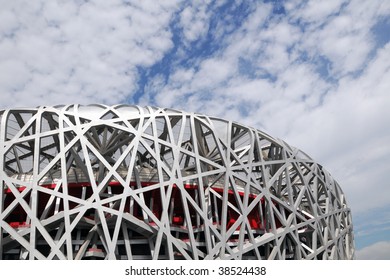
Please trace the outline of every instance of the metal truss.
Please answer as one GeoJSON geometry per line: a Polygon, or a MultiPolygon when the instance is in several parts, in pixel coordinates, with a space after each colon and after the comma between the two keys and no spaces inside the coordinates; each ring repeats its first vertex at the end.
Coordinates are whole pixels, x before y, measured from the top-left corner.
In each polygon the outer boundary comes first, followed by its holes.
{"type": "Polygon", "coordinates": [[[342,191],[338,184],[324,168],[301,151],[258,130],[230,121],[176,110],[125,105],[107,106],[103,105],[65,106],[5,110],[0,112],[0,255],[2,259],[224,259],[353,259],[354,247],[351,214],[342,191]]]}

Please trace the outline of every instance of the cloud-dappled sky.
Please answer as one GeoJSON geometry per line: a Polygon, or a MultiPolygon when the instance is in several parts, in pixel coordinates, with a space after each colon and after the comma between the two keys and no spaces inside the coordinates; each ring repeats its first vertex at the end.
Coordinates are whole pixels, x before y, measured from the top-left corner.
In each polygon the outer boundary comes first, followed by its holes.
{"type": "Polygon", "coordinates": [[[196,0],[192,1],[70,0],[33,1],[21,0],[0,0],[0,108],[5,108],[76,103],[86,104],[95,103],[115,104],[124,103],[170,107],[207,114],[237,121],[258,128],[303,150],[327,168],[342,186],[352,209],[358,258],[390,258],[390,239],[390,5],[390,1],[376,0],[354,0],[228,1],[196,0]]]}

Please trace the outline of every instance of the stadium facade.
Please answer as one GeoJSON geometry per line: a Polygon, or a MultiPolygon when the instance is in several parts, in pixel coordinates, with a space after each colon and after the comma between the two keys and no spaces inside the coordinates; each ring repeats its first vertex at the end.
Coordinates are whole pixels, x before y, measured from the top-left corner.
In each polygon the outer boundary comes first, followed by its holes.
{"type": "Polygon", "coordinates": [[[2,259],[354,259],[354,245],[351,212],[340,186],[323,167],[301,151],[258,130],[231,121],[170,109],[124,105],[109,106],[101,105],[70,105],[64,106],[4,110],[0,112],[0,183],[0,255],[2,259]]]}

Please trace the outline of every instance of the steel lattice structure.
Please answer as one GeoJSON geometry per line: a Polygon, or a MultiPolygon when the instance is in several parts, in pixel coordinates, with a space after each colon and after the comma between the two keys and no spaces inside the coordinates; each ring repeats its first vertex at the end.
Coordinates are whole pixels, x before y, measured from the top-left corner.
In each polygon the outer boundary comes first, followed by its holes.
{"type": "Polygon", "coordinates": [[[231,121],[169,109],[123,105],[110,106],[100,105],[70,105],[64,106],[4,110],[0,112],[0,177],[1,181],[0,204],[0,255],[2,259],[275,259],[353,259],[354,247],[351,214],[343,193],[338,184],[323,167],[301,151],[260,131],[231,121]]]}

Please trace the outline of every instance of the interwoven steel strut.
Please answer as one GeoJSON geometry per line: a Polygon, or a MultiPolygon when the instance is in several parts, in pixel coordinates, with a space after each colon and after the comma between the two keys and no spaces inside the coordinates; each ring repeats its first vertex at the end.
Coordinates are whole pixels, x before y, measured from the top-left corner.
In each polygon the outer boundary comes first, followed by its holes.
{"type": "Polygon", "coordinates": [[[301,151],[260,131],[234,122],[176,110],[125,105],[108,106],[102,105],[69,105],[63,106],[5,110],[0,112],[0,184],[0,258],[5,259],[253,259],[351,259],[355,256],[351,214],[343,193],[338,184],[323,167],[301,151]]]}

